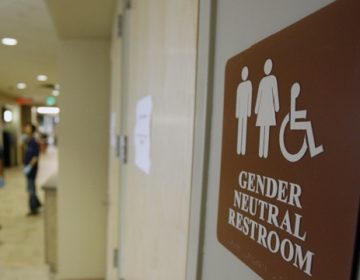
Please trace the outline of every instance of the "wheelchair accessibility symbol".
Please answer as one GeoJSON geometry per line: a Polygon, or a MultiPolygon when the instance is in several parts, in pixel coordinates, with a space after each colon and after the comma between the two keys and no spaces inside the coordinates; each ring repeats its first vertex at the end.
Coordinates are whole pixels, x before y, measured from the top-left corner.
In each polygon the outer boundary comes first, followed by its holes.
{"type": "MultiPolygon", "coordinates": [[[[280,126],[279,143],[282,155],[290,162],[297,162],[305,155],[308,149],[312,158],[323,152],[324,150],[322,145],[316,146],[314,136],[312,125],[311,121],[306,120],[307,114],[307,110],[296,110],[296,101],[300,94],[300,84],[297,82],[291,86],[291,98],[290,111],[285,117],[280,126]],[[291,131],[305,131],[304,139],[301,148],[295,153],[289,152],[285,144],[285,132],[287,125],[291,131]]],[[[266,59],[264,66],[264,76],[261,80],[259,85],[255,108],[255,113],[257,116],[256,126],[260,128],[259,147],[259,158],[268,158],[270,126],[276,126],[276,114],[280,109],[280,105],[277,78],[271,74],[273,66],[272,59],[266,59]]],[[[252,82],[247,79],[249,70],[245,65],[242,70],[242,81],[238,86],[236,96],[236,118],[238,119],[237,150],[237,155],[245,155],[246,151],[247,125],[247,119],[251,116],[252,82]]]]}
{"type": "Polygon", "coordinates": [[[314,157],[319,154],[323,152],[324,150],[322,145],[316,147],[314,137],[312,125],[310,121],[297,121],[300,119],[306,119],[307,114],[307,110],[296,111],[296,100],[300,94],[300,83],[294,83],[291,88],[291,98],[290,113],[286,115],[281,125],[280,129],[279,142],[281,151],[283,155],[288,161],[293,162],[299,161],[305,154],[309,147],[311,157],[314,157]],[[285,127],[290,124],[290,130],[303,130],[306,134],[302,145],[300,149],[296,154],[292,154],[286,149],[285,142],[285,127]]]}

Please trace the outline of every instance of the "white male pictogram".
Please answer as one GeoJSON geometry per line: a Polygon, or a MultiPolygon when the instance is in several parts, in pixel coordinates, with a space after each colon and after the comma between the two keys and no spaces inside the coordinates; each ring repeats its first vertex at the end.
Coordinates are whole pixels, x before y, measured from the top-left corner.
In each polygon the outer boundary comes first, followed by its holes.
{"type": "Polygon", "coordinates": [[[237,147],[237,154],[245,155],[246,150],[247,128],[247,121],[251,114],[252,92],[252,84],[250,80],[248,80],[248,67],[243,67],[241,76],[243,81],[238,85],[237,89],[236,100],[236,117],[238,120],[238,126],[237,147]]]}

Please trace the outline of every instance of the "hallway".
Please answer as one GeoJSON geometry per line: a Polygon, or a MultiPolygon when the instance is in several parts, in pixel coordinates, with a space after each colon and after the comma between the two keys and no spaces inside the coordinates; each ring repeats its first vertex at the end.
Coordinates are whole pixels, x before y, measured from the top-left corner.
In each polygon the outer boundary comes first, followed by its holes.
{"type": "MultiPolygon", "coordinates": [[[[42,209],[40,215],[35,217],[26,217],[28,211],[27,204],[27,194],[25,190],[25,180],[22,171],[22,167],[7,169],[5,175],[6,187],[0,190],[0,223],[2,227],[0,231],[0,279],[5,280],[20,280],[24,279],[31,280],[51,280],[48,266],[45,265],[44,254],[44,225],[42,209]]],[[[39,197],[43,202],[43,192],[40,187],[47,179],[52,174],[57,171],[57,151],[54,149],[49,149],[46,155],[41,156],[37,183],[39,197]]]]}

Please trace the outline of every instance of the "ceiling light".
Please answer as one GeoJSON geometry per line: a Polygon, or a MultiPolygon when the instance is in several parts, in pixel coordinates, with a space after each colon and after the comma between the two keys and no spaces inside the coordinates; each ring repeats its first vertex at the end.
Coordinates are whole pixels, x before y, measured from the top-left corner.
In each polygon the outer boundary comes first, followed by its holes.
{"type": "Polygon", "coordinates": [[[58,114],[60,111],[61,110],[57,107],[38,107],[37,109],[37,113],[42,114],[58,114]]]}
{"type": "Polygon", "coordinates": [[[17,88],[21,90],[26,88],[27,87],[26,83],[21,82],[17,84],[17,88]]]}
{"type": "Polygon", "coordinates": [[[55,89],[55,90],[52,91],[52,95],[55,96],[59,96],[60,95],[60,91],[55,89]]]}
{"type": "Polygon", "coordinates": [[[7,110],[4,111],[3,116],[4,121],[8,123],[11,122],[12,122],[13,118],[13,114],[12,111],[7,109],[7,110]]]}
{"type": "Polygon", "coordinates": [[[3,45],[9,46],[13,46],[17,45],[18,41],[16,39],[12,38],[8,38],[10,37],[6,38],[2,38],[1,41],[3,45]]]}
{"type": "Polygon", "coordinates": [[[37,78],[38,81],[47,81],[48,77],[45,75],[38,75],[37,78]]]}

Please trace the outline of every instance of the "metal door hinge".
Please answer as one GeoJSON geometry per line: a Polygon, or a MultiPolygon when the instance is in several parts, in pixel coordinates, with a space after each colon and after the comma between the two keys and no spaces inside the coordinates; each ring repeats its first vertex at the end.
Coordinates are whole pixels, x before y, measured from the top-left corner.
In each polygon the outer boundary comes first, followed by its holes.
{"type": "Polygon", "coordinates": [[[119,158],[120,158],[120,135],[116,135],[116,145],[115,149],[116,157],[119,158]]]}
{"type": "Polygon", "coordinates": [[[116,268],[118,267],[118,257],[119,253],[117,248],[116,247],[113,251],[113,267],[116,268]]]}
{"type": "Polygon", "coordinates": [[[122,163],[126,164],[127,162],[127,157],[128,145],[127,136],[125,135],[117,135],[117,144],[116,155],[120,160],[122,163]]]}
{"type": "Polygon", "coordinates": [[[128,10],[131,9],[132,5],[131,4],[131,0],[125,0],[124,3],[125,10],[126,9],[128,10]]]}
{"type": "Polygon", "coordinates": [[[123,35],[123,17],[122,15],[118,15],[117,18],[117,35],[120,39],[123,35]]]}

